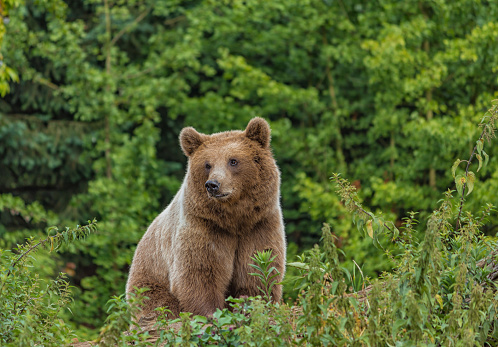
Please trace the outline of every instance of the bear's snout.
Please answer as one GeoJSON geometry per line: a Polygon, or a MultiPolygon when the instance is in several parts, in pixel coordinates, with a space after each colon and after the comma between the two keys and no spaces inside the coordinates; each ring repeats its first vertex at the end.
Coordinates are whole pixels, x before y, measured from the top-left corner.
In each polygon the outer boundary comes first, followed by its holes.
{"type": "Polygon", "coordinates": [[[208,180],[205,184],[205,186],[208,192],[209,193],[213,196],[217,195],[219,193],[220,187],[220,183],[216,180],[208,180]]]}

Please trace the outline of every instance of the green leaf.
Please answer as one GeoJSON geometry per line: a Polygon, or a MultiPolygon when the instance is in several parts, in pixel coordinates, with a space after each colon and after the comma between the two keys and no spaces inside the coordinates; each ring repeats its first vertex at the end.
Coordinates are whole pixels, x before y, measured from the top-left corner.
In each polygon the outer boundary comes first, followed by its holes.
{"type": "Polygon", "coordinates": [[[206,323],[207,323],[207,318],[203,316],[197,315],[192,318],[197,322],[206,323]]]}
{"type": "Polygon", "coordinates": [[[232,323],[232,320],[230,316],[223,316],[221,317],[220,317],[218,321],[219,325],[220,326],[224,326],[232,323]]]}
{"type": "Polygon", "coordinates": [[[482,164],[482,159],[481,155],[477,154],[476,156],[478,160],[479,163],[478,166],[477,172],[479,172],[480,168],[481,170],[482,164]]]}
{"type": "Polygon", "coordinates": [[[498,99],[495,99],[491,101],[492,105],[498,105],[498,99]]]}
{"type": "Polygon", "coordinates": [[[463,193],[463,186],[466,182],[466,178],[464,176],[460,175],[459,175],[455,177],[455,182],[457,190],[460,195],[463,193]]]}
{"type": "Polygon", "coordinates": [[[482,153],[484,156],[484,166],[486,166],[488,164],[489,158],[488,154],[484,151],[482,153]]]}
{"type": "Polygon", "coordinates": [[[19,83],[19,78],[17,73],[11,68],[6,66],[5,71],[8,75],[11,80],[15,82],[19,83]]]}
{"type": "Polygon", "coordinates": [[[258,273],[249,273],[249,275],[255,276],[259,278],[263,281],[265,280],[265,278],[262,274],[258,273]]]}
{"type": "Polygon", "coordinates": [[[261,271],[261,268],[256,264],[247,264],[250,266],[259,271],[261,271]]]}
{"type": "Polygon", "coordinates": [[[287,266],[293,267],[304,270],[309,270],[309,266],[307,264],[300,262],[290,262],[292,263],[287,263],[287,266]]]}
{"type": "Polygon", "coordinates": [[[483,149],[484,139],[480,138],[482,139],[477,140],[476,145],[478,153],[481,154],[481,153],[483,149]]]}
{"type": "Polygon", "coordinates": [[[406,324],[406,320],[404,319],[397,319],[394,324],[392,329],[394,334],[397,334],[399,330],[402,326],[406,324]]]}
{"type": "Polygon", "coordinates": [[[454,179],[455,177],[456,170],[459,165],[461,161],[460,159],[457,159],[454,163],[451,169],[452,171],[452,175],[454,179]]]}
{"type": "Polygon", "coordinates": [[[438,294],[436,294],[435,298],[439,305],[441,309],[442,311],[443,309],[443,302],[442,297],[438,294]]]}
{"type": "Polygon", "coordinates": [[[274,271],[278,272],[278,270],[274,267],[270,267],[272,268],[268,269],[267,273],[269,274],[273,272],[274,271]]]}
{"type": "Polygon", "coordinates": [[[358,231],[363,234],[363,227],[365,223],[365,221],[364,220],[360,218],[357,222],[356,224],[357,226],[358,231]]]}
{"type": "Polygon", "coordinates": [[[469,195],[472,191],[474,187],[475,178],[475,174],[472,172],[468,172],[467,181],[468,191],[466,195],[469,195]]]}
{"type": "Polygon", "coordinates": [[[373,240],[373,233],[372,220],[368,220],[366,224],[367,233],[373,240]]]}

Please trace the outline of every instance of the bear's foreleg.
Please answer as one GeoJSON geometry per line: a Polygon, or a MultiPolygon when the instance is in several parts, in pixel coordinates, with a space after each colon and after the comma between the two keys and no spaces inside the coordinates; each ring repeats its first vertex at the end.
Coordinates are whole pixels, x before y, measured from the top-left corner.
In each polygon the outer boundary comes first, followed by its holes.
{"type": "Polygon", "coordinates": [[[225,308],[225,296],[232,277],[235,248],[235,241],[226,235],[222,237],[216,235],[205,234],[203,239],[185,238],[180,241],[179,247],[171,274],[172,294],[179,299],[180,310],[206,316],[214,313],[217,308],[221,309],[225,308]]]}

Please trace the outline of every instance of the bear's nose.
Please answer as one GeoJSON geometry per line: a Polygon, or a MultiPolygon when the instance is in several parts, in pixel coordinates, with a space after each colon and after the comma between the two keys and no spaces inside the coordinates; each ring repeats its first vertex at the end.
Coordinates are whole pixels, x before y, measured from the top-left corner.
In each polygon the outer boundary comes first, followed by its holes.
{"type": "Polygon", "coordinates": [[[208,192],[213,195],[219,192],[220,184],[217,180],[208,180],[205,184],[205,186],[208,192]]]}

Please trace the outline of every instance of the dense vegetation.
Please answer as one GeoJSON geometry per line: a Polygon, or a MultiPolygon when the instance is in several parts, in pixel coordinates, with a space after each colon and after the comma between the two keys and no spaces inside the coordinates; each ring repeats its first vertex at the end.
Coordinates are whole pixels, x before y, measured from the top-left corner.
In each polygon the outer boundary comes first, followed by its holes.
{"type": "MultiPolygon", "coordinates": [[[[472,267],[464,271],[459,264],[472,264],[492,250],[498,219],[492,212],[464,240],[476,238],[469,249],[463,247],[454,214],[445,215],[454,227],[442,234],[441,258],[451,263],[431,270],[449,280],[438,293],[428,290],[442,284],[429,275],[427,283],[407,277],[418,267],[411,257],[424,257],[415,250],[433,231],[426,223],[440,207],[441,192],[455,188],[455,179],[462,181],[464,164],[450,171],[455,159],[470,156],[482,129],[475,127],[497,94],[498,38],[498,4],[494,1],[461,0],[413,1],[292,1],[160,1],[156,0],[102,1],[23,0],[3,2],[1,23],[0,110],[0,249],[11,249],[29,237],[45,239],[49,225],[73,225],[97,218],[100,232],[77,242],[71,242],[58,253],[37,252],[33,265],[40,278],[60,280],[56,274],[66,272],[74,300],[70,310],[56,310],[67,324],[78,329],[79,336],[94,335],[105,319],[105,303],[114,295],[122,294],[134,247],[150,222],[170,200],[183,178],[185,162],[176,139],[182,127],[189,125],[207,133],[230,129],[242,129],[252,116],[263,116],[271,122],[275,155],[282,172],[282,201],[291,261],[319,240],[322,222],[328,222],[340,252],[337,261],[356,277],[347,279],[355,290],[361,288],[358,266],[365,277],[376,278],[382,270],[398,269],[392,282],[404,278],[413,285],[413,294],[389,292],[391,302],[403,297],[403,311],[389,313],[403,320],[423,292],[438,307],[420,305],[417,324],[408,327],[399,322],[391,333],[423,327],[406,341],[457,332],[456,324],[449,333],[442,322],[437,330],[433,318],[451,325],[447,315],[466,315],[473,283],[454,289],[455,276],[481,276],[472,267]],[[353,216],[329,180],[334,171],[351,180],[365,206],[385,214],[357,225],[368,235],[379,229],[382,221],[392,221],[391,229],[406,226],[413,237],[394,244],[388,232],[374,238],[376,247],[353,226],[353,216]],[[463,298],[462,311],[456,311],[454,290],[463,298]]],[[[465,197],[465,211],[477,215],[486,202],[498,206],[498,160],[492,145],[478,153],[484,166],[476,174],[471,195],[465,197]]],[[[316,303],[305,305],[305,298],[299,299],[293,283],[286,284],[286,296],[317,313],[316,303]]],[[[368,327],[390,325],[380,317],[369,315],[368,327]]],[[[342,337],[330,332],[336,344],[359,335],[352,330],[342,337]]],[[[1,271],[9,271],[12,254],[3,252],[1,271]]],[[[334,327],[333,316],[318,316],[316,323],[334,327]]],[[[289,279],[302,274],[298,268],[289,268],[289,279]]],[[[467,227],[472,218],[463,213],[462,223],[467,227]]],[[[336,264],[334,258],[323,259],[324,264],[336,264]]]]}

